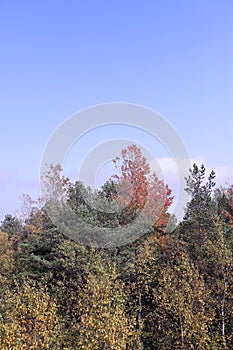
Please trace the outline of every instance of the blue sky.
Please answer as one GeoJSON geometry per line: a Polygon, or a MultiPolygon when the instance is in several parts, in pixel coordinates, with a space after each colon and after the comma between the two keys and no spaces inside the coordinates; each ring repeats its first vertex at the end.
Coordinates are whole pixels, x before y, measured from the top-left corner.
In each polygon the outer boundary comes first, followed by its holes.
{"type": "Polygon", "coordinates": [[[41,157],[49,138],[57,126],[73,114],[82,109],[97,104],[115,101],[131,102],[149,107],[161,113],[176,129],[181,136],[192,159],[204,162],[207,168],[214,168],[222,181],[232,179],[233,164],[232,147],[233,109],[233,2],[229,0],[151,1],[67,1],[55,0],[34,2],[25,0],[20,1],[0,0],[0,34],[1,50],[0,83],[1,101],[0,106],[1,128],[0,146],[1,152],[0,175],[1,200],[0,209],[0,220],[7,213],[19,208],[19,197],[22,191],[34,195],[39,192],[39,174],[41,157]]]}

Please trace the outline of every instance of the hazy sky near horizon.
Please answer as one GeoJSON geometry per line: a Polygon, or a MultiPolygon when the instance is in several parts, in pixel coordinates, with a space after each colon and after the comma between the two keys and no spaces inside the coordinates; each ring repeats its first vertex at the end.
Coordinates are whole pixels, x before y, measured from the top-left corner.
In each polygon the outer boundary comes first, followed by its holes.
{"type": "MultiPolygon", "coordinates": [[[[1,197],[0,201],[0,220],[8,213],[12,213],[19,208],[19,197],[22,192],[34,195],[39,192],[39,173],[42,154],[51,135],[59,125],[76,112],[94,105],[109,102],[128,102],[143,105],[159,112],[174,126],[185,144],[192,160],[203,162],[207,168],[216,170],[220,184],[233,179],[232,133],[233,129],[233,2],[229,0],[200,0],[109,1],[78,1],[44,0],[35,2],[27,0],[0,0],[0,34],[1,50],[0,81],[1,101],[0,106],[1,128],[0,147],[1,151],[0,178],[1,197]]],[[[84,142],[76,146],[85,154],[92,143],[84,142]]],[[[146,143],[143,137],[132,132],[131,138],[137,142],[146,143]]],[[[114,137],[120,137],[128,132],[119,129],[115,131],[114,137]]],[[[107,129],[101,133],[102,141],[111,134],[107,129]]],[[[157,156],[164,160],[167,156],[161,152],[158,145],[157,156]]]]}

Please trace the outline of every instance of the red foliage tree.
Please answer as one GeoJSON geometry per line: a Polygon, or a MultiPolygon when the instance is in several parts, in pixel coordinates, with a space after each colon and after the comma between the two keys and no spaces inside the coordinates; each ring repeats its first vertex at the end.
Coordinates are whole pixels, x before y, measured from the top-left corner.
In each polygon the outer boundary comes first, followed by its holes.
{"type": "Polygon", "coordinates": [[[170,215],[167,211],[173,200],[169,187],[161,180],[159,180],[155,172],[151,173],[150,167],[146,158],[144,157],[140,148],[133,144],[122,150],[121,156],[114,159],[114,162],[119,174],[113,176],[117,181],[118,187],[121,189],[118,192],[118,200],[122,207],[127,209],[127,215],[125,216],[126,220],[131,216],[140,213],[144,215],[146,220],[155,228],[164,231],[168,222],[170,215]]]}

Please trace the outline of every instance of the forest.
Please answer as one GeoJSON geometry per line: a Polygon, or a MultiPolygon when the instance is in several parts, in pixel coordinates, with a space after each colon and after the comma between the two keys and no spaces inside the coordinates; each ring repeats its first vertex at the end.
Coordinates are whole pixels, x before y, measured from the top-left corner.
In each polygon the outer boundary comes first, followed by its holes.
{"type": "Polygon", "coordinates": [[[214,170],[207,175],[205,166],[193,164],[186,179],[186,188],[189,198],[182,221],[178,222],[169,210],[174,199],[170,188],[152,172],[149,165],[140,148],[133,144],[125,148],[113,161],[117,171],[100,189],[92,190],[79,181],[72,182],[63,174],[61,165],[49,165],[46,181],[49,197],[34,199],[24,194],[24,209],[20,217],[6,214],[0,226],[0,350],[46,349],[67,350],[208,350],[232,350],[233,344],[233,184],[228,184],[224,187],[216,187],[214,170]],[[81,223],[71,235],[62,230],[62,213],[68,206],[81,223]],[[85,227],[105,231],[104,237],[93,238],[85,227]],[[61,225],[56,225],[50,214],[52,208],[61,225]]]}

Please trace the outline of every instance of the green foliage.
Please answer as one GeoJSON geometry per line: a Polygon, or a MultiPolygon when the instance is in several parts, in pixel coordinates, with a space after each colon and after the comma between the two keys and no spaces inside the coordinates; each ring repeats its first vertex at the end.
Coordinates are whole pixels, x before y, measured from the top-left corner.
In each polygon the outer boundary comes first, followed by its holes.
{"type": "Polygon", "coordinates": [[[233,348],[233,255],[233,187],[215,189],[214,171],[206,178],[206,167],[194,165],[187,180],[187,191],[190,196],[184,220],[179,224],[167,211],[172,200],[169,188],[153,174],[149,176],[149,167],[140,150],[135,145],[125,150],[115,161],[122,173],[106,182],[100,190],[93,191],[78,181],[73,184],[62,175],[60,166],[50,167],[46,179],[45,198],[35,201],[25,195],[25,213],[23,221],[7,215],[2,223],[0,233],[0,348],[4,350],[38,349],[89,350],[182,350],[229,350],[233,348]],[[140,216],[142,221],[150,216],[150,224],[145,226],[145,233],[130,244],[120,246],[120,237],[115,237],[119,244],[116,248],[102,249],[85,246],[71,240],[54,226],[46,210],[53,200],[62,207],[69,205],[80,221],[96,227],[124,229],[126,235],[132,234],[129,223],[140,216]],[[134,185],[129,188],[124,186],[130,183],[134,185]]]}
{"type": "Polygon", "coordinates": [[[187,205],[185,219],[196,220],[201,226],[208,225],[208,221],[211,216],[211,212],[215,209],[214,204],[212,200],[212,195],[213,189],[215,185],[214,179],[216,174],[212,171],[209,175],[206,183],[204,183],[206,174],[205,175],[206,171],[204,165],[201,165],[200,170],[196,164],[194,164],[192,171],[190,168],[190,176],[186,179],[187,185],[186,189],[187,193],[191,196],[191,200],[187,205]]]}
{"type": "Polygon", "coordinates": [[[22,228],[22,224],[20,220],[13,216],[9,214],[7,214],[1,224],[0,229],[8,234],[9,238],[17,238],[14,236],[19,235],[19,234],[22,228]]]}

